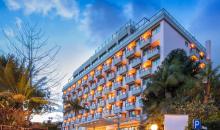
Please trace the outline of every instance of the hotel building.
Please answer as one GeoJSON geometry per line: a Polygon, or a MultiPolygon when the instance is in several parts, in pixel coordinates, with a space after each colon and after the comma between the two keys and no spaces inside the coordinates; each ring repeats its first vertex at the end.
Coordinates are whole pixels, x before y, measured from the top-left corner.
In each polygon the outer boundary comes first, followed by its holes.
{"type": "Polygon", "coordinates": [[[90,130],[116,130],[119,124],[121,130],[137,130],[142,121],[146,119],[146,115],[142,113],[142,109],[143,105],[141,99],[141,94],[146,87],[150,77],[157,68],[171,51],[178,48],[184,49],[187,53],[195,62],[200,61],[200,67],[204,69],[206,60],[207,53],[205,48],[187,31],[165,10],[163,9],[148,19],[144,18],[140,21],[136,23],[130,21],[119,29],[101,48],[74,72],[71,80],[63,87],[63,100],[69,100],[80,99],[80,104],[87,107],[90,111],[81,110],[77,116],[73,111],[68,109],[68,105],[64,103],[64,119],[62,127],[63,129],[68,130],[83,129],[90,130]]]}

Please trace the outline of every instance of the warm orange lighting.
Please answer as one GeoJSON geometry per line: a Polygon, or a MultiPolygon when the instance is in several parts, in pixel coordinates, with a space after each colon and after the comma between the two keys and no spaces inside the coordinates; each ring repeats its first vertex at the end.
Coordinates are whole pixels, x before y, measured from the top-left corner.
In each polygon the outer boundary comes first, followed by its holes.
{"type": "Polygon", "coordinates": [[[68,122],[72,121],[70,120],[72,119],[68,118],[68,122]]]}
{"type": "Polygon", "coordinates": [[[88,115],[88,113],[84,113],[84,117],[87,117],[88,115]]]}
{"type": "Polygon", "coordinates": [[[153,48],[159,46],[160,45],[160,41],[158,40],[154,42],[151,44],[151,48],[152,46],[153,48]]]}
{"type": "Polygon", "coordinates": [[[81,84],[81,80],[78,80],[78,84],[81,84]]]}
{"type": "Polygon", "coordinates": [[[194,43],[191,43],[190,45],[190,49],[191,47],[192,49],[196,47],[194,43]]]}
{"type": "Polygon", "coordinates": [[[68,88],[68,92],[71,91],[71,88],[68,88]]]}
{"type": "Polygon", "coordinates": [[[123,51],[120,51],[116,53],[116,57],[121,57],[123,53],[123,51]]]}
{"type": "Polygon", "coordinates": [[[72,88],[75,88],[76,86],[76,84],[74,84],[73,83],[72,88]]]}
{"type": "Polygon", "coordinates": [[[76,117],[74,117],[73,116],[72,121],[75,121],[76,119],[76,117]]]}
{"type": "Polygon", "coordinates": [[[103,87],[101,86],[100,85],[97,89],[98,91],[102,91],[103,87]]]}
{"type": "Polygon", "coordinates": [[[194,55],[192,55],[191,58],[192,61],[197,61],[199,59],[194,55]]]}
{"type": "Polygon", "coordinates": [[[87,94],[84,94],[83,98],[86,99],[87,98],[87,94]]]}
{"type": "Polygon", "coordinates": [[[151,31],[149,31],[145,32],[145,33],[141,35],[141,38],[146,39],[150,37],[151,35],[151,31]]]}
{"type": "Polygon", "coordinates": [[[100,65],[97,67],[97,71],[98,69],[99,71],[102,69],[102,65],[100,65]]]}
{"type": "Polygon", "coordinates": [[[83,115],[78,115],[78,118],[81,118],[82,116],[83,115]]]}
{"type": "Polygon", "coordinates": [[[128,46],[128,49],[131,50],[136,46],[136,42],[135,41],[131,42],[128,46]]]}
{"type": "Polygon", "coordinates": [[[131,102],[129,103],[134,102],[134,97],[133,96],[128,98],[128,102],[131,102]]]}
{"type": "Polygon", "coordinates": [[[91,110],[90,113],[93,114],[94,114],[94,110],[91,110]]]}
{"type": "Polygon", "coordinates": [[[204,57],[205,54],[203,54],[205,53],[201,51],[200,53],[199,51],[200,57],[204,57]]]}
{"type": "Polygon", "coordinates": [[[121,82],[123,78],[122,76],[118,76],[116,79],[117,82],[121,82]]]}
{"type": "Polygon", "coordinates": [[[102,108],[100,108],[102,107],[98,108],[98,112],[102,112],[102,108]]]}
{"type": "Polygon", "coordinates": [[[94,90],[91,90],[90,93],[92,95],[94,95],[94,90]]]}
{"type": "Polygon", "coordinates": [[[108,65],[112,63],[112,59],[110,57],[106,62],[107,66],[108,65]]]}
{"type": "Polygon", "coordinates": [[[131,69],[128,73],[129,76],[134,75],[136,73],[136,69],[131,69]]]}
{"type": "Polygon", "coordinates": [[[111,110],[111,106],[112,108],[111,104],[108,104],[107,107],[108,110],[111,110]]]}
{"type": "Polygon", "coordinates": [[[90,72],[90,75],[93,76],[95,72],[94,71],[94,70],[90,72]]]}
{"type": "Polygon", "coordinates": [[[116,106],[121,106],[121,102],[116,102],[116,106]]]}
{"type": "Polygon", "coordinates": [[[85,80],[87,80],[88,76],[87,75],[82,78],[85,80]]]}
{"type": "Polygon", "coordinates": [[[204,63],[200,63],[199,66],[202,70],[203,69],[206,67],[206,64],[204,63]]]}
{"type": "Polygon", "coordinates": [[[64,120],[64,124],[65,123],[68,121],[64,120]]]}
{"type": "Polygon", "coordinates": [[[152,61],[151,60],[147,60],[147,61],[143,63],[142,67],[144,68],[148,68],[152,66],[152,61]]]}
{"type": "Polygon", "coordinates": [[[110,81],[106,83],[107,88],[108,87],[112,85],[112,81],[111,83],[110,81]]]}
{"type": "Polygon", "coordinates": [[[66,94],[66,91],[65,91],[62,93],[66,94]]]}

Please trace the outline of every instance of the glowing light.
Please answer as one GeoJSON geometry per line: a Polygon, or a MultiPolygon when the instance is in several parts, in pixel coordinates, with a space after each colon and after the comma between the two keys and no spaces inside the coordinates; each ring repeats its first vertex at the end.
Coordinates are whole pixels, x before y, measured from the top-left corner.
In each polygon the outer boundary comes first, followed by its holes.
{"type": "Polygon", "coordinates": [[[94,95],[94,90],[91,90],[90,93],[92,95],[94,95]]]}
{"type": "Polygon", "coordinates": [[[192,49],[196,47],[194,43],[191,43],[190,45],[190,49],[191,47],[192,49]]]}
{"type": "Polygon", "coordinates": [[[116,106],[121,106],[121,102],[116,102],[116,106]]]}
{"type": "Polygon", "coordinates": [[[83,96],[85,100],[87,98],[87,94],[86,94],[83,96]]]}
{"type": "Polygon", "coordinates": [[[118,76],[116,79],[117,83],[118,82],[122,81],[123,77],[122,76],[118,76]]]}
{"type": "Polygon", "coordinates": [[[128,73],[129,77],[130,76],[136,73],[136,70],[135,69],[131,69],[128,73]]]}
{"type": "Polygon", "coordinates": [[[90,75],[93,76],[95,72],[94,71],[94,70],[90,72],[90,75]]]}
{"type": "Polygon", "coordinates": [[[152,130],[158,130],[158,125],[156,124],[152,124],[150,128],[152,130]]]}
{"type": "Polygon", "coordinates": [[[199,51],[200,57],[204,57],[205,54],[203,54],[205,53],[201,51],[200,53],[199,51]]]}
{"type": "Polygon", "coordinates": [[[116,57],[121,57],[123,53],[123,51],[120,51],[116,53],[116,57]]]}
{"type": "Polygon", "coordinates": [[[76,86],[76,84],[73,84],[72,88],[75,88],[76,86]]]}
{"type": "Polygon", "coordinates": [[[97,90],[100,91],[102,91],[103,87],[101,86],[99,86],[97,90]]]}
{"type": "Polygon", "coordinates": [[[107,88],[108,87],[112,85],[112,81],[111,83],[110,81],[106,83],[107,88]]]}
{"type": "Polygon", "coordinates": [[[98,112],[102,112],[102,108],[100,108],[102,107],[98,108],[98,112]]]}
{"type": "Polygon", "coordinates": [[[112,63],[112,59],[110,57],[106,62],[107,66],[108,65],[112,63]]]}
{"type": "Polygon", "coordinates": [[[148,68],[152,66],[152,61],[151,60],[147,60],[147,61],[143,63],[142,67],[144,68],[148,68]]]}
{"type": "Polygon", "coordinates": [[[91,110],[90,113],[93,114],[94,114],[94,110],[91,110]]]}
{"type": "Polygon", "coordinates": [[[151,44],[151,47],[156,47],[160,45],[160,41],[158,40],[154,42],[151,44]]]}
{"type": "Polygon", "coordinates": [[[204,63],[200,63],[199,66],[202,70],[203,69],[206,67],[206,64],[204,63]]]}
{"type": "Polygon", "coordinates": [[[112,108],[111,104],[108,104],[107,107],[108,110],[111,110],[111,106],[112,108]]]}
{"type": "Polygon", "coordinates": [[[85,80],[87,80],[88,76],[87,78],[87,75],[82,78],[85,80]]]}
{"type": "Polygon", "coordinates": [[[194,55],[192,55],[191,58],[192,61],[197,61],[199,59],[194,55]]]}
{"type": "Polygon", "coordinates": [[[146,39],[150,37],[151,35],[151,31],[149,31],[145,32],[144,34],[142,34],[141,38],[146,39]]]}
{"type": "Polygon", "coordinates": [[[66,94],[66,91],[65,91],[62,93],[66,94]]]}
{"type": "Polygon", "coordinates": [[[76,83],[81,84],[81,80],[77,80],[79,81],[76,83]]]}
{"type": "Polygon", "coordinates": [[[136,42],[135,41],[131,42],[128,46],[128,49],[131,50],[136,46],[136,42]]]}

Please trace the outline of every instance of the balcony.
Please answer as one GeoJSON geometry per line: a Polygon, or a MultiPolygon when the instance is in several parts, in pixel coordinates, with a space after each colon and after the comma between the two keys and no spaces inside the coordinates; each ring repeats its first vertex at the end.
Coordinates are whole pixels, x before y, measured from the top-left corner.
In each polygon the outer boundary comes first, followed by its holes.
{"type": "Polygon", "coordinates": [[[195,55],[198,59],[200,57],[199,52],[196,51],[196,49],[191,49],[190,52],[190,56],[195,55]]]}
{"type": "Polygon", "coordinates": [[[92,84],[91,89],[93,90],[97,88],[97,85],[96,84],[92,84]]]}
{"type": "Polygon", "coordinates": [[[115,107],[113,110],[114,114],[118,114],[122,112],[122,109],[119,107],[115,107]]]}
{"type": "Polygon", "coordinates": [[[145,40],[142,40],[138,43],[140,43],[140,48],[142,49],[147,47],[150,46],[151,42],[151,38],[149,38],[145,40]]]}
{"type": "Polygon", "coordinates": [[[128,97],[127,93],[124,93],[119,95],[119,100],[123,100],[127,98],[128,97]]]}
{"type": "Polygon", "coordinates": [[[77,118],[75,121],[76,124],[79,124],[80,123],[80,119],[77,118]]]}
{"type": "Polygon", "coordinates": [[[98,77],[102,77],[102,71],[101,70],[97,70],[96,72],[95,70],[95,77],[100,78],[98,77]]]}
{"type": "Polygon", "coordinates": [[[103,110],[103,115],[106,117],[111,116],[113,114],[111,110],[105,110],[104,112],[103,110]]]}
{"type": "Polygon", "coordinates": [[[82,117],[81,122],[84,123],[87,121],[86,118],[87,117],[82,117]]]}
{"type": "Polygon", "coordinates": [[[87,99],[88,102],[93,101],[93,96],[91,95],[89,95],[87,99]]]}
{"type": "Polygon", "coordinates": [[[122,66],[124,67],[119,68],[117,72],[118,72],[119,75],[121,75],[125,74],[128,70],[127,66],[122,66]]]}
{"type": "Polygon", "coordinates": [[[156,48],[147,53],[147,59],[151,59],[159,55],[160,53],[160,52],[159,48],[156,48]]]}
{"type": "Polygon", "coordinates": [[[111,88],[109,87],[105,87],[103,91],[103,94],[106,94],[110,92],[111,90],[111,88]]]}
{"type": "Polygon", "coordinates": [[[109,104],[111,104],[115,102],[115,98],[113,97],[114,98],[110,98],[107,100],[109,104]]]}
{"type": "Polygon", "coordinates": [[[115,82],[113,85],[113,89],[116,90],[120,89],[122,86],[122,82],[115,82]]]}
{"type": "Polygon", "coordinates": [[[133,63],[130,63],[130,64],[132,68],[136,68],[137,66],[141,65],[141,59],[139,58],[136,59],[131,62],[133,63]]]}
{"type": "Polygon", "coordinates": [[[113,73],[112,73],[108,75],[107,78],[108,81],[111,81],[117,76],[113,73]]]}
{"type": "Polygon", "coordinates": [[[94,77],[93,76],[89,76],[88,78],[88,82],[94,82],[94,77]]]}
{"type": "Polygon", "coordinates": [[[87,121],[92,121],[93,119],[93,115],[89,115],[87,118],[87,121]]]}
{"type": "Polygon", "coordinates": [[[141,87],[140,86],[138,87],[133,86],[135,87],[131,90],[132,95],[139,95],[142,91],[141,87]]]}
{"type": "Polygon", "coordinates": [[[128,120],[136,120],[140,121],[141,120],[141,116],[139,115],[135,115],[127,117],[130,119],[128,120]]]}
{"type": "Polygon", "coordinates": [[[96,104],[92,104],[90,107],[90,109],[94,109],[93,110],[97,108],[97,105],[96,104]]]}
{"type": "Polygon", "coordinates": [[[143,69],[139,71],[139,74],[141,78],[149,76],[152,72],[152,69],[150,68],[148,69],[143,69]]]}
{"type": "Polygon", "coordinates": [[[127,111],[134,110],[135,108],[135,104],[126,104],[125,109],[127,111]]]}
{"type": "Polygon", "coordinates": [[[116,66],[121,64],[122,62],[122,57],[117,57],[119,58],[114,58],[113,61],[113,65],[115,65],[116,66]]]}
{"type": "Polygon", "coordinates": [[[102,118],[102,114],[100,113],[96,113],[98,114],[95,114],[94,118],[97,120],[101,118],[102,118]]]}
{"type": "Polygon", "coordinates": [[[89,88],[88,87],[84,89],[83,93],[86,94],[89,92],[89,88]]]}
{"type": "Polygon", "coordinates": [[[104,65],[103,70],[105,72],[110,72],[112,70],[111,65],[104,65]]]}
{"type": "Polygon", "coordinates": [[[88,86],[87,81],[82,81],[82,84],[81,84],[83,87],[88,86]]]}
{"type": "Polygon", "coordinates": [[[83,96],[81,95],[83,94],[81,90],[78,94],[78,96],[83,96]]]}
{"type": "Polygon", "coordinates": [[[125,82],[126,84],[130,84],[134,83],[135,79],[135,76],[128,76],[130,77],[125,77],[125,82]]]}
{"type": "Polygon", "coordinates": [[[99,86],[104,84],[105,83],[105,79],[103,78],[99,80],[98,85],[99,86]]]}
{"type": "Polygon", "coordinates": [[[77,100],[77,96],[75,95],[73,96],[72,97],[73,102],[76,98],[77,100]]]}
{"type": "Polygon", "coordinates": [[[142,108],[143,107],[143,103],[141,99],[140,99],[135,102],[136,106],[136,108],[142,108]]]}
{"type": "Polygon", "coordinates": [[[102,97],[102,93],[100,92],[96,92],[95,94],[95,98],[97,98],[102,97]]]}
{"type": "Polygon", "coordinates": [[[126,58],[130,58],[134,56],[136,49],[131,49],[133,50],[127,50],[125,54],[126,58]]]}
{"type": "Polygon", "coordinates": [[[105,105],[105,101],[101,101],[98,103],[98,107],[104,107],[105,105]]]}
{"type": "Polygon", "coordinates": [[[80,85],[76,85],[76,90],[80,88],[80,85]]]}

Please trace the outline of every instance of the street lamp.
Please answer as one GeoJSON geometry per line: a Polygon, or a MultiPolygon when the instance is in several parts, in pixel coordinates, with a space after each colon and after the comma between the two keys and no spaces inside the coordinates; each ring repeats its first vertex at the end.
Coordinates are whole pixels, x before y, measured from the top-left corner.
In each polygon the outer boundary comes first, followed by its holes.
{"type": "Polygon", "coordinates": [[[150,128],[152,130],[158,130],[158,125],[156,124],[152,124],[150,128]]]}

